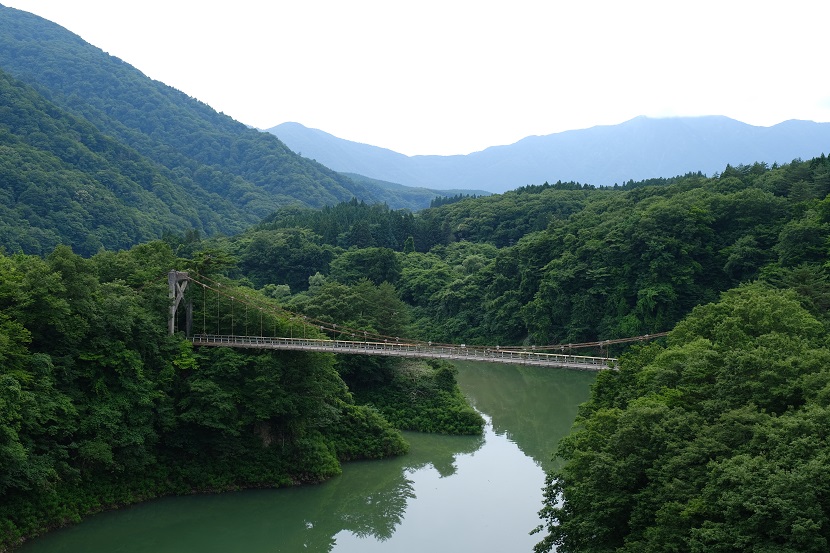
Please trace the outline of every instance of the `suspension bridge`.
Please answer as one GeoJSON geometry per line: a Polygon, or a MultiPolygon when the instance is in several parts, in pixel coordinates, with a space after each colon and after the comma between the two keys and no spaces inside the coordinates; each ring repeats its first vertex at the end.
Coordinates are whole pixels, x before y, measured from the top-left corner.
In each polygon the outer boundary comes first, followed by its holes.
{"type": "Polygon", "coordinates": [[[173,270],[168,275],[170,306],[168,329],[170,335],[182,330],[194,346],[306,351],[379,356],[481,361],[587,370],[606,370],[615,368],[618,359],[605,356],[573,355],[572,350],[590,347],[602,351],[612,344],[655,338],[664,334],[587,343],[550,346],[491,346],[438,343],[408,340],[358,329],[353,329],[303,315],[292,313],[247,295],[239,289],[226,289],[221,283],[202,277],[196,279],[185,272],[173,270]]]}

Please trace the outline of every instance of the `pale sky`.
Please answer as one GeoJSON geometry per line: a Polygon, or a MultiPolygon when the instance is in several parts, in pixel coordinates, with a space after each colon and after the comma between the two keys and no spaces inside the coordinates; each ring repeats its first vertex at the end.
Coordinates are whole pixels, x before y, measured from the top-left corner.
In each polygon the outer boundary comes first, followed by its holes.
{"type": "Polygon", "coordinates": [[[830,0],[696,0],[692,1],[558,0],[326,0],[230,1],[0,0],[3,5],[29,11],[55,22],[156,79],[174,87],[247,124],[264,129],[290,120],[350,140],[384,147],[406,154],[463,154],[537,135],[618,123],[639,116],[725,115],[754,125],[769,126],[791,118],[830,122],[830,32],[830,0]]]}

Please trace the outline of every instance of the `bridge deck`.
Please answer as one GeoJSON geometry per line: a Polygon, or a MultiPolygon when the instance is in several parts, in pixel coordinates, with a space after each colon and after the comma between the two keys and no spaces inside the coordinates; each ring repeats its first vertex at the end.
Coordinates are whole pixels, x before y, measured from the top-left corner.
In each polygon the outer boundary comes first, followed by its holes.
{"type": "Polygon", "coordinates": [[[427,345],[423,344],[345,341],[297,338],[281,338],[254,336],[208,335],[194,335],[190,339],[195,346],[206,346],[292,350],[330,352],[340,354],[354,354],[481,361],[555,367],[583,370],[606,370],[615,367],[617,359],[613,358],[581,356],[476,346],[427,345]]]}

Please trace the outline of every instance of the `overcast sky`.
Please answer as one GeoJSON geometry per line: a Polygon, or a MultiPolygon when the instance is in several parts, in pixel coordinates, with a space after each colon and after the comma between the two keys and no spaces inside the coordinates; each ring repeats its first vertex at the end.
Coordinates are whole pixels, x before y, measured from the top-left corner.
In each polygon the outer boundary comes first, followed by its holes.
{"type": "Polygon", "coordinates": [[[637,116],[725,115],[754,125],[769,126],[791,118],[830,122],[829,34],[830,0],[748,1],[532,0],[375,0],[208,1],[0,0],[3,5],[29,11],[53,21],[154,78],[181,90],[244,123],[263,129],[291,120],[347,139],[389,148],[405,154],[463,154],[537,135],[619,123],[637,116]]]}

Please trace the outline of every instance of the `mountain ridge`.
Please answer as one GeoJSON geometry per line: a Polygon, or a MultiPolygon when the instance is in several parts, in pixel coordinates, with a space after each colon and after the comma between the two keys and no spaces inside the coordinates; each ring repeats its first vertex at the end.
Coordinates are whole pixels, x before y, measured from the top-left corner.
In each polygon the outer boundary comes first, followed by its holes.
{"type": "Polygon", "coordinates": [[[316,129],[309,129],[298,123],[284,123],[266,130],[276,135],[291,149],[301,149],[303,153],[338,171],[359,173],[374,178],[414,186],[437,188],[476,188],[498,193],[526,185],[558,180],[605,186],[658,177],[666,178],[697,171],[712,174],[722,171],[727,165],[750,164],[755,162],[784,163],[797,159],[817,156],[830,150],[830,124],[798,120],[789,120],[770,127],[753,126],[724,116],[656,118],[639,116],[617,125],[601,125],[546,135],[528,136],[512,144],[493,146],[471,154],[446,156],[428,155],[408,156],[383,148],[345,140],[316,129]]]}

